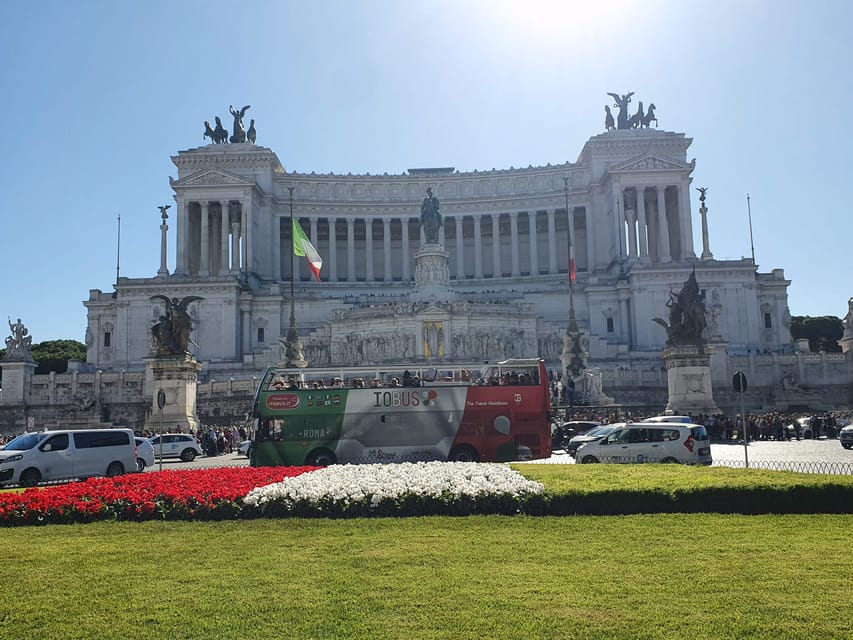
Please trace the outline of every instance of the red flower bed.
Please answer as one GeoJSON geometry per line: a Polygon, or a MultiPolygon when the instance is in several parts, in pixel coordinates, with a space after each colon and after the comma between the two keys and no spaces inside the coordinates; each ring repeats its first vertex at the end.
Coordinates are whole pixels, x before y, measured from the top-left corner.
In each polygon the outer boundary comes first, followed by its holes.
{"type": "Polygon", "coordinates": [[[245,514],[242,498],[252,489],[315,470],[316,467],[231,467],[191,470],[179,470],[131,474],[110,478],[94,478],[81,482],[43,488],[31,488],[19,493],[12,492],[0,493],[0,526],[35,524],[87,522],[102,520],[212,520],[233,519],[245,514]]]}

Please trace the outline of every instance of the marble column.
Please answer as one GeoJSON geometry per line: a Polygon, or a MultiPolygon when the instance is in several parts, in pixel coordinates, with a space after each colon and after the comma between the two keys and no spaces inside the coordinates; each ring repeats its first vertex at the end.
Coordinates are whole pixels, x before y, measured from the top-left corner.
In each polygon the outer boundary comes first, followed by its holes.
{"type": "MultiPolygon", "coordinates": [[[[229,225],[230,227],[228,204],[227,202],[219,202],[221,214],[220,221],[220,252],[221,256],[220,263],[219,275],[224,276],[228,274],[229,270],[229,225]]],[[[278,234],[274,234],[277,242],[278,234]]],[[[278,271],[275,276],[278,277],[278,271]]]]}
{"type": "Polygon", "coordinates": [[[682,230],[682,259],[696,258],[693,243],[691,207],[689,192],[689,183],[685,180],[679,184],[678,193],[678,197],[679,219],[682,230]]]}
{"type": "Polygon", "coordinates": [[[239,205],[241,213],[241,270],[247,273],[249,269],[248,250],[248,228],[249,224],[248,213],[244,202],[242,200],[239,205]]]}
{"type": "Polygon", "coordinates": [[[372,282],[374,279],[374,267],[373,244],[373,222],[372,218],[367,218],[364,220],[365,226],[365,282],[372,282]]]}
{"type": "Polygon", "coordinates": [[[481,232],[481,216],[478,214],[473,216],[474,228],[474,250],[475,272],[475,279],[483,279],[482,241],[481,232]]]}
{"type": "Polygon", "coordinates": [[[410,282],[411,266],[411,258],[409,233],[410,219],[404,216],[401,220],[402,228],[401,227],[402,236],[402,282],[410,282]]]}
{"type": "Polygon", "coordinates": [[[649,262],[647,237],[648,231],[647,218],[645,208],[644,187],[637,187],[636,190],[638,223],[639,245],[639,258],[641,262],[649,262]]]}
{"type": "Polygon", "coordinates": [[[592,206],[586,205],[583,208],[584,210],[585,230],[587,254],[585,268],[589,274],[593,271],[595,263],[594,259],[595,255],[595,249],[594,226],[590,214],[592,206]]]}
{"type": "Polygon", "coordinates": [[[384,258],[383,281],[386,282],[390,282],[394,279],[391,270],[391,218],[386,217],[382,219],[383,221],[383,246],[384,258]]]}
{"type": "Polygon", "coordinates": [[[636,218],[634,210],[626,208],[624,212],[624,219],[628,229],[628,240],[627,257],[631,260],[637,260],[637,239],[636,218]]]}
{"type": "Polygon", "coordinates": [[[178,199],[177,204],[176,250],[176,264],[175,273],[184,276],[188,275],[188,260],[189,220],[188,209],[189,203],[182,199],[178,199]]]}
{"type": "Polygon", "coordinates": [[[513,211],[509,213],[510,218],[511,232],[511,276],[516,277],[520,276],[519,259],[519,249],[518,226],[518,212],[513,211]]]}
{"type": "Polygon", "coordinates": [[[491,214],[492,226],[492,238],[493,260],[493,278],[499,278],[503,276],[501,262],[500,239],[500,214],[491,214]]]}
{"type": "Polygon", "coordinates": [[[338,282],[337,257],[336,221],[336,217],[327,217],[329,244],[328,243],[329,265],[329,282],[338,282]]]}
{"type": "Polygon", "coordinates": [[[668,218],[666,213],[665,194],[665,186],[656,186],[657,202],[659,237],[659,259],[661,263],[671,262],[671,255],[668,224],[668,218]]]}
{"type": "Polygon", "coordinates": [[[539,275],[538,245],[538,238],[536,225],[537,215],[537,210],[528,211],[529,237],[530,261],[530,267],[529,271],[530,275],[539,275]]]}
{"type": "Polygon", "coordinates": [[[551,209],[547,210],[548,230],[549,265],[548,269],[548,273],[552,275],[557,274],[558,270],[557,265],[556,235],[555,218],[555,210],[551,209]]]}
{"type": "Polygon", "coordinates": [[[231,238],[231,262],[230,269],[232,273],[237,272],[241,263],[240,258],[240,224],[236,221],[230,224],[232,233],[231,238]]]}
{"type": "Polygon", "coordinates": [[[356,282],[355,265],[355,253],[354,228],[355,218],[349,217],[346,218],[347,228],[347,276],[346,281],[351,282],[356,282]]]}
{"type": "Polygon", "coordinates": [[[464,243],[463,230],[464,216],[455,216],[454,219],[455,223],[456,239],[456,279],[460,281],[465,279],[464,256],[464,243]]]}
{"type": "Polygon", "coordinates": [[[200,245],[201,255],[199,273],[199,277],[208,277],[210,274],[210,239],[209,216],[209,202],[204,200],[201,204],[201,224],[200,245]]]}

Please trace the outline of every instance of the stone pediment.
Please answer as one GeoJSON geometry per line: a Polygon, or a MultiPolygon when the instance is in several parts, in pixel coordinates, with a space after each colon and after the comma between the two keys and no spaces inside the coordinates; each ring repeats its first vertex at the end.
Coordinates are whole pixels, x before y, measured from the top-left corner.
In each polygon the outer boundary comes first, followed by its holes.
{"type": "Polygon", "coordinates": [[[662,170],[683,170],[691,168],[690,165],[660,158],[653,155],[645,155],[641,157],[633,159],[610,168],[610,172],[662,170]]]}
{"type": "Polygon", "coordinates": [[[205,170],[189,176],[184,177],[178,180],[169,179],[173,188],[181,187],[204,186],[253,186],[253,182],[241,176],[220,170],[212,169],[214,170],[205,170]]]}

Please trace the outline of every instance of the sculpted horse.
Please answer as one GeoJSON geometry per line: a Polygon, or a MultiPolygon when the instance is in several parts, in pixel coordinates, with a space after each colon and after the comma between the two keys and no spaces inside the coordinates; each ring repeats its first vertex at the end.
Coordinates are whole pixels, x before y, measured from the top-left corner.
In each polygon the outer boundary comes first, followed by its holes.
{"type": "Polygon", "coordinates": [[[214,136],[213,141],[218,144],[226,142],[228,137],[228,133],[222,124],[220,118],[215,116],[216,127],[214,130],[214,136]]]}
{"type": "Polygon", "coordinates": [[[638,128],[641,126],[645,116],[644,111],[643,102],[639,100],[638,105],[638,111],[634,115],[629,118],[628,123],[628,128],[635,129],[633,128],[638,128]]]}
{"type": "Polygon", "coordinates": [[[649,128],[652,121],[654,121],[657,129],[658,121],[655,115],[655,104],[651,102],[646,113],[642,120],[641,126],[645,128],[649,128]]]}
{"type": "Polygon", "coordinates": [[[211,127],[209,122],[205,120],[204,125],[205,129],[203,135],[203,139],[208,137],[211,139],[211,143],[215,143],[216,139],[214,130],[211,127]]]}
{"type": "Polygon", "coordinates": [[[609,106],[605,105],[604,109],[606,114],[605,119],[605,125],[606,131],[611,131],[615,129],[615,122],[609,106]]]}

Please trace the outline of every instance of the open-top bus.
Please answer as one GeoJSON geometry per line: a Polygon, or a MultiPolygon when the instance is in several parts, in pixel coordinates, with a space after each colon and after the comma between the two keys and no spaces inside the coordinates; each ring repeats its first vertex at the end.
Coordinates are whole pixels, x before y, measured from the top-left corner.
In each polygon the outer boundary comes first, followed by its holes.
{"type": "Polygon", "coordinates": [[[550,388],[544,362],[538,359],[513,359],[490,365],[475,373],[466,368],[448,368],[425,370],[394,368],[347,370],[290,369],[268,368],[257,389],[254,402],[255,438],[250,457],[252,466],[307,465],[323,466],[336,463],[392,462],[434,460],[473,461],[504,461],[546,458],[551,455],[550,388]]]}

